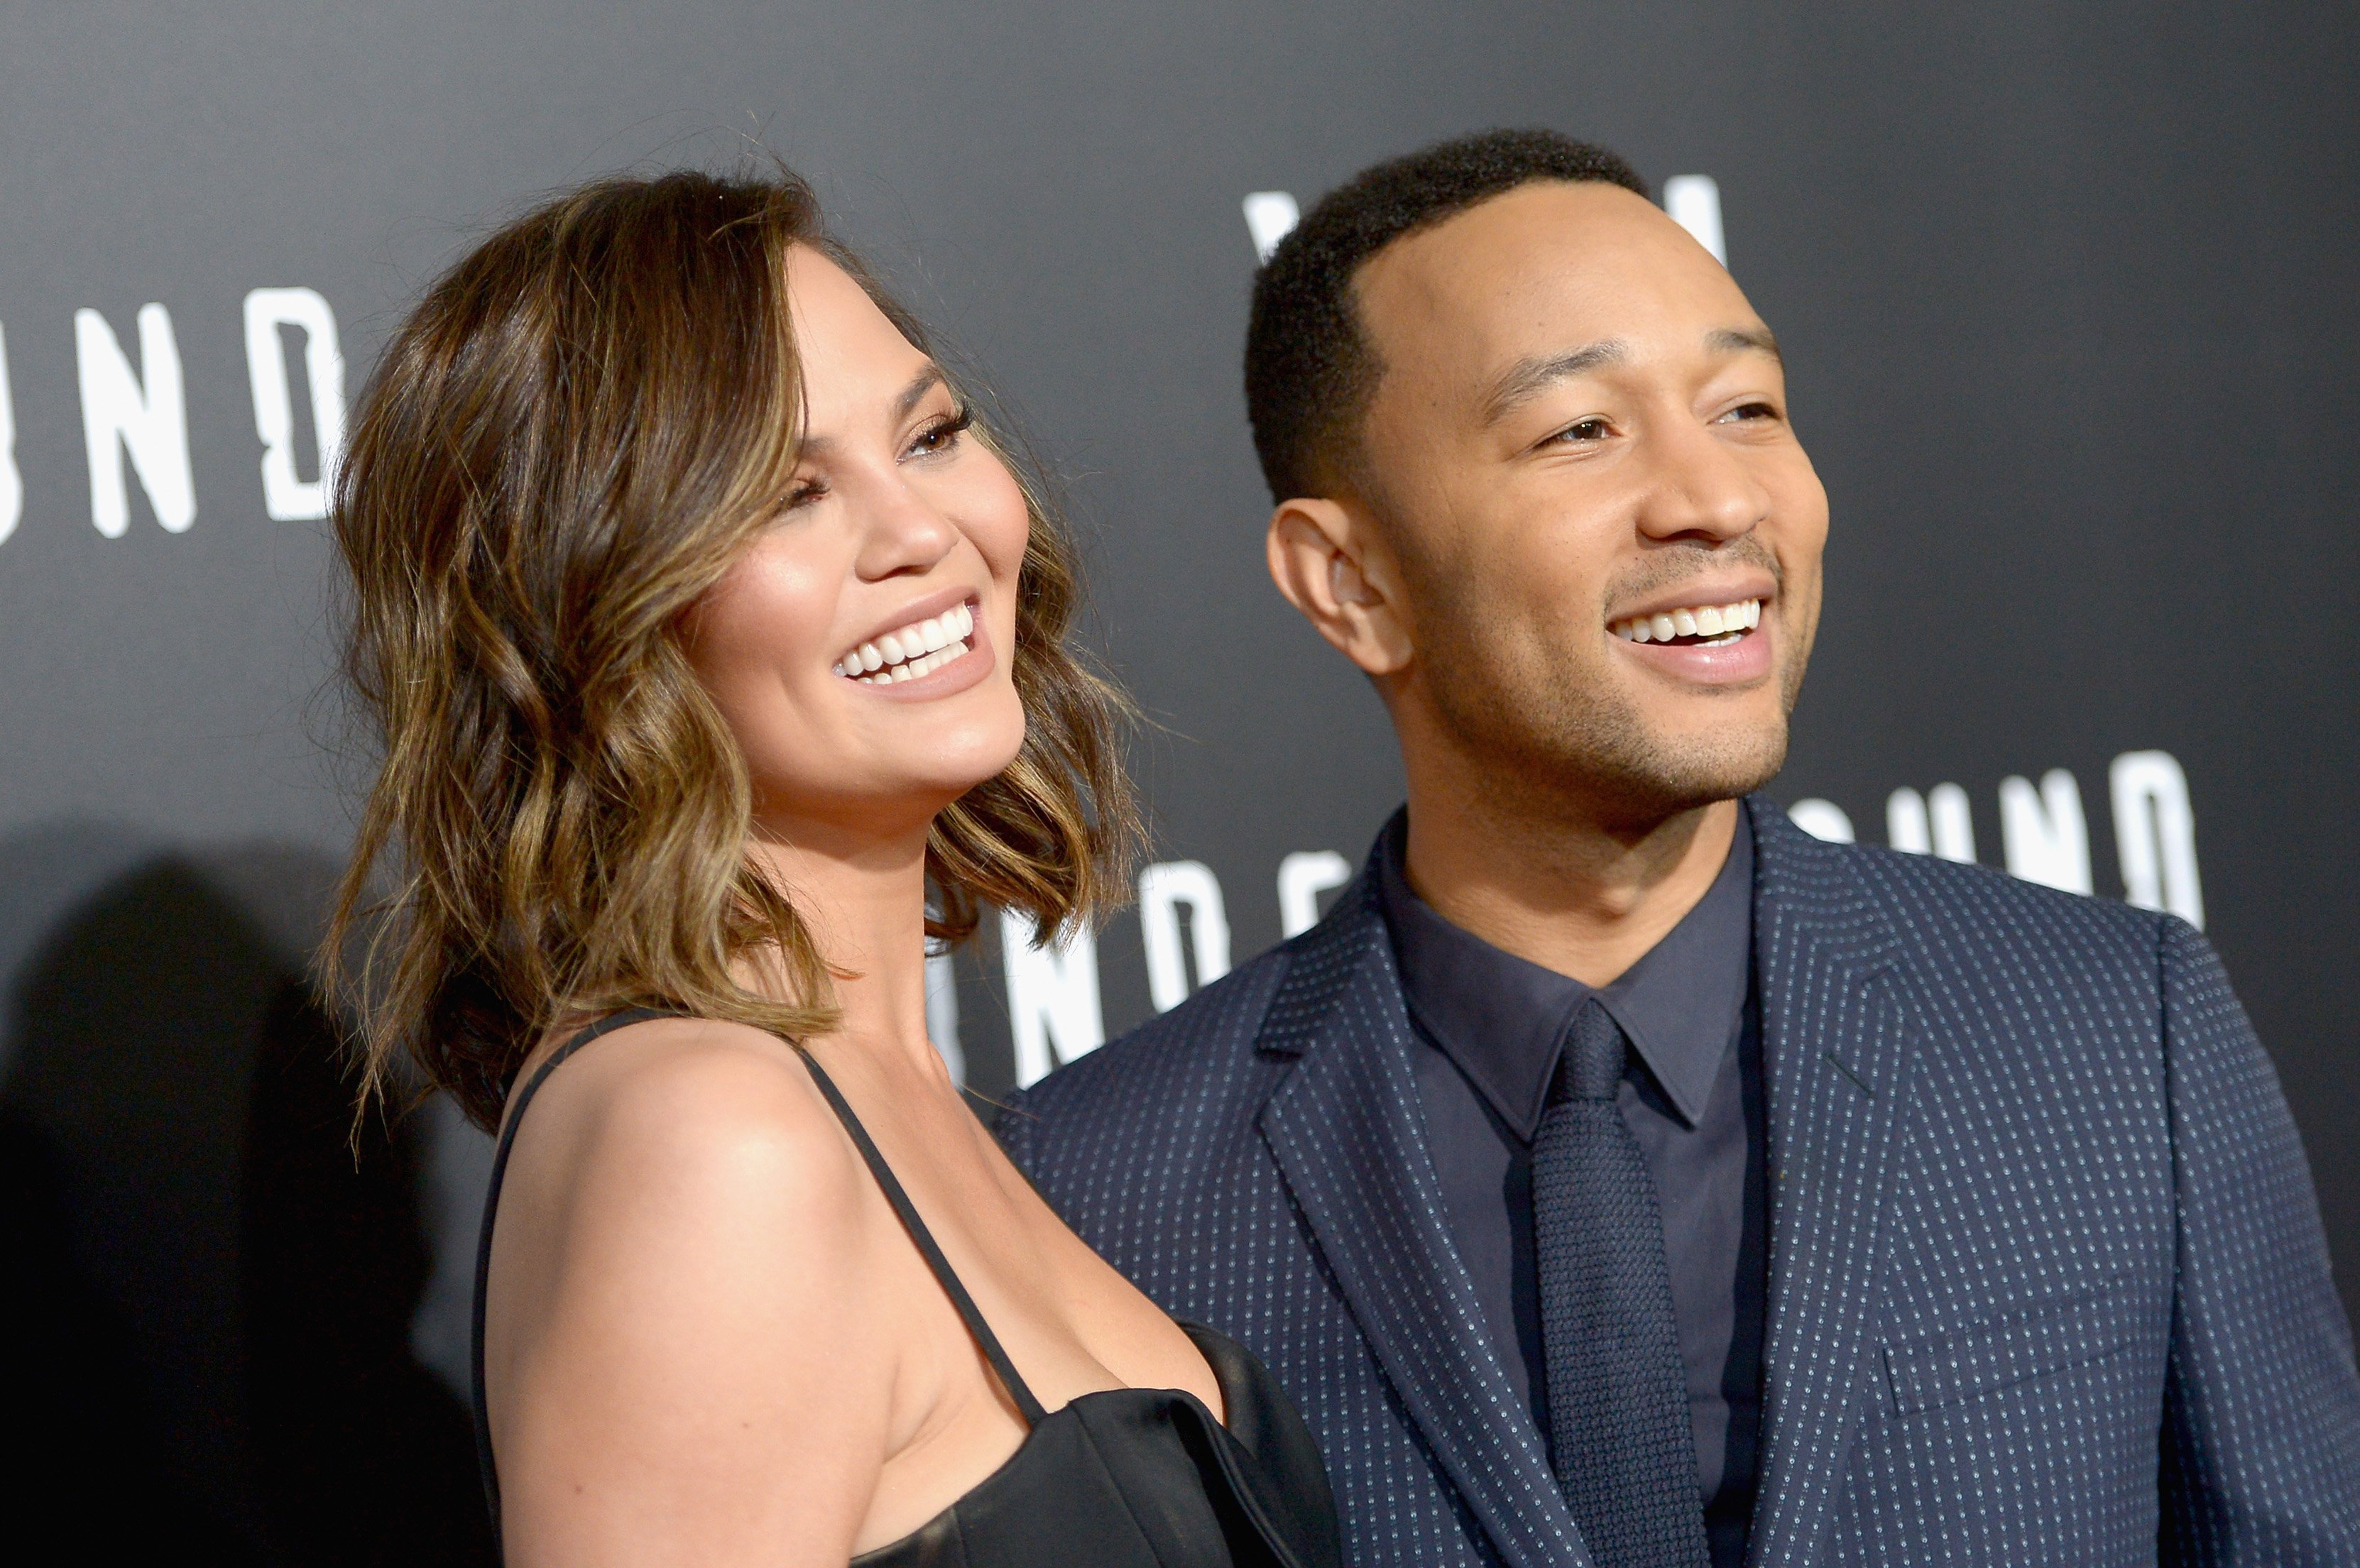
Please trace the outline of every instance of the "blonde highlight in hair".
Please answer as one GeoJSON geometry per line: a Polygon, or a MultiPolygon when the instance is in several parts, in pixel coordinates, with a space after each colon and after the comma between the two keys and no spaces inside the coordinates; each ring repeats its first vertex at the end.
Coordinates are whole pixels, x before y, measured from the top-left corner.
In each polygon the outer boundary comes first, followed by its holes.
{"type": "MultiPolygon", "coordinates": [[[[834,1026],[833,982],[800,913],[747,855],[753,793],[739,747],[686,659],[681,625],[771,514],[795,454],[802,409],[784,267],[794,246],[819,248],[858,279],[913,344],[928,347],[917,324],[826,232],[809,186],[781,169],[754,179],[685,172],[598,181],[550,201],[487,238],[435,283],[394,336],[365,391],[337,478],[333,526],[347,576],[346,677],[383,746],[322,957],[330,985],[350,990],[361,1018],[363,1098],[384,1092],[405,1057],[482,1126],[495,1125],[519,1063],[560,1023],[640,1005],[744,1022],[794,1040],[834,1026]],[[742,983],[748,960],[783,980],[784,1003],[742,983]],[[349,938],[366,931],[368,958],[355,975],[341,962],[349,938]]],[[[1020,576],[1012,675],[1028,719],[1024,746],[1010,767],[939,813],[929,837],[930,937],[956,942],[974,931],[982,901],[1028,912],[1043,932],[1063,928],[1120,898],[1138,827],[1118,735],[1130,710],[1121,694],[1078,662],[1066,642],[1078,593],[1071,544],[1034,479],[1023,483],[1032,526],[1020,576]]]]}

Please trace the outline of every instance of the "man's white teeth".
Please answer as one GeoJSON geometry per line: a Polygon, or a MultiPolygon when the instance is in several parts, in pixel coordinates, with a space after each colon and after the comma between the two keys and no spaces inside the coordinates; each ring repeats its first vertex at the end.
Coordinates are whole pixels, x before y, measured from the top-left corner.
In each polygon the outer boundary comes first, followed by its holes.
{"type": "Polygon", "coordinates": [[[974,630],[973,610],[963,604],[934,617],[906,626],[862,645],[831,667],[833,673],[870,684],[881,684],[917,679],[972,650],[967,639],[974,630]]]}
{"type": "Polygon", "coordinates": [[[1759,626],[1762,605],[1757,598],[1722,605],[1682,608],[1648,616],[1633,617],[1609,626],[1614,636],[1636,642],[1663,642],[1688,637],[1713,639],[1710,646],[1722,646],[1759,626]]]}

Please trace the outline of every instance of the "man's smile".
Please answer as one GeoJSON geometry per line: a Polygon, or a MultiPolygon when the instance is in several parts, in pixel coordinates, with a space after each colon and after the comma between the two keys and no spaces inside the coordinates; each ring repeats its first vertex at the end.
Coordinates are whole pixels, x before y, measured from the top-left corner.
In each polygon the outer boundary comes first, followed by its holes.
{"type": "Polygon", "coordinates": [[[1762,603],[1757,597],[1724,604],[1681,607],[1648,615],[1638,615],[1612,625],[1609,629],[1624,640],[1712,647],[1731,646],[1760,624],[1762,603]]]}
{"type": "Polygon", "coordinates": [[[1710,594],[1704,603],[1671,605],[1619,617],[1606,626],[1627,656],[1688,684],[1730,688],[1749,687],[1770,674],[1773,665],[1772,631],[1764,625],[1765,596],[1720,598],[1710,594]]]}

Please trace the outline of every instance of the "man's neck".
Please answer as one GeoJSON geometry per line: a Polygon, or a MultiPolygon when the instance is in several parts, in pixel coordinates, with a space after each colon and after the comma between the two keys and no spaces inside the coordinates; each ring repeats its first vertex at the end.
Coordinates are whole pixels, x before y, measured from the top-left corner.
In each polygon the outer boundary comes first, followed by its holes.
{"type": "Polygon", "coordinates": [[[1444,919],[1504,951],[1596,987],[1611,983],[1661,941],[1708,892],[1727,859],[1742,807],[1733,800],[1683,811],[1643,830],[1612,829],[1558,800],[1524,803],[1468,797],[1458,790],[1422,790],[1412,774],[1404,871],[1412,888],[1444,919]]]}

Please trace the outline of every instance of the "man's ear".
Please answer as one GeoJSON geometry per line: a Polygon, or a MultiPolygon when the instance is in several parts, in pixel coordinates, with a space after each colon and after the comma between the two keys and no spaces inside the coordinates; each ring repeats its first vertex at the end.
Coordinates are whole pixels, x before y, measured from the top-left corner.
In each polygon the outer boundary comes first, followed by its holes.
{"type": "Polygon", "coordinates": [[[1414,647],[1399,572],[1369,521],[1349,506],[1328,498],[1299,497],[1282,502],[1273,513],[1266,538],[1267,565],[1279,590],[1321,635],[1370,676],[1397,673],[1412,660],[1414,647]]]}

